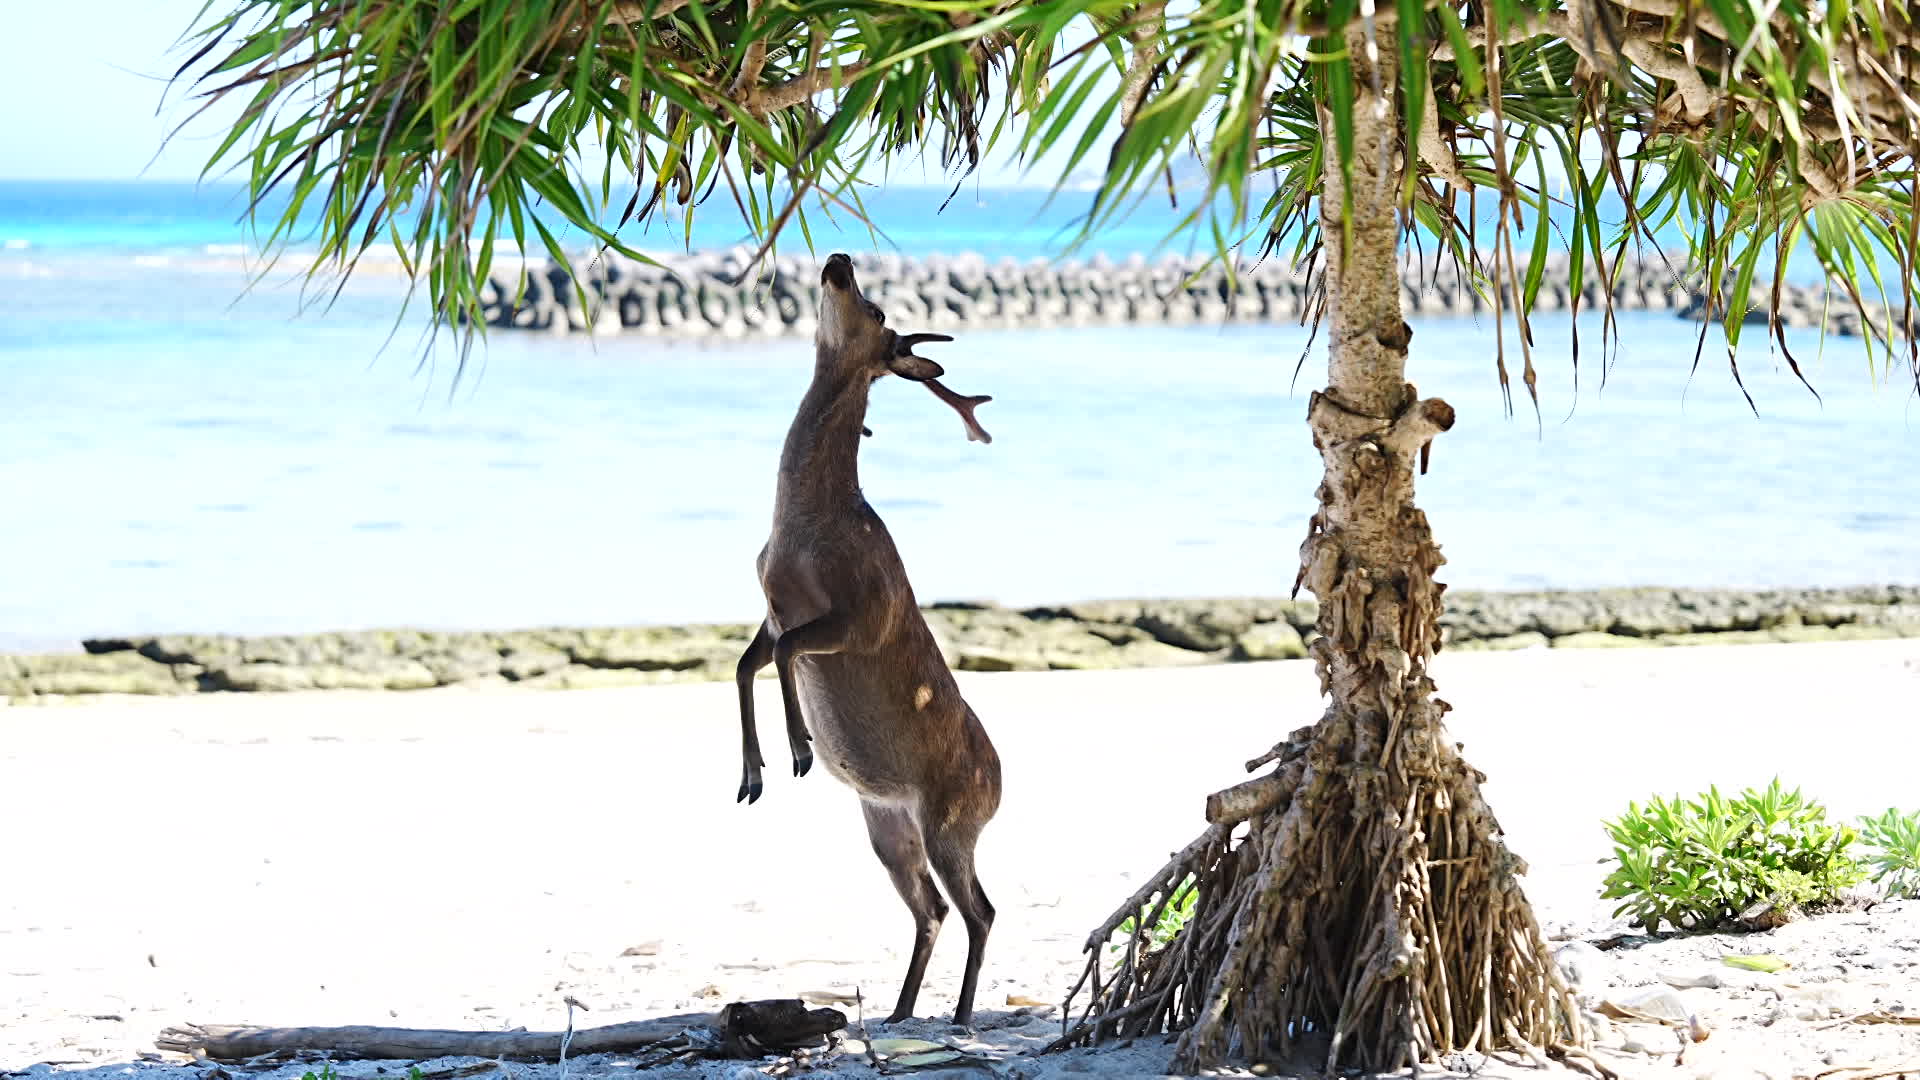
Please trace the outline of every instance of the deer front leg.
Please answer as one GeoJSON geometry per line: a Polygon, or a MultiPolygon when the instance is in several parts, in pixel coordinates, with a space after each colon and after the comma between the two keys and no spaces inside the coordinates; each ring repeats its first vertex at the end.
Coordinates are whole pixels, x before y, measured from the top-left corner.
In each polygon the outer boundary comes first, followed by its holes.
{"type": "Polygon", "coordinates": [[[756,675],[774,660],[773,638],[764,619],[755,636],[738,663],[736,671],[743,739],[743,776],[736,801],[755,802],[762,793],[762,770],[764,763],[758,740],[753,697],[753,682],[756,675]]]}
{"type": "Polygon", "coordinates": [[[811,739],[802,715],[792,668],[794,657],[803,654],[833,653],[844,649],[852,634],[854,620],[849,613],[831,611],[808,622],[781,630],[773,649],[773,659],[779,679],[796,777],[805,776],[812,765],[811,739]]]}

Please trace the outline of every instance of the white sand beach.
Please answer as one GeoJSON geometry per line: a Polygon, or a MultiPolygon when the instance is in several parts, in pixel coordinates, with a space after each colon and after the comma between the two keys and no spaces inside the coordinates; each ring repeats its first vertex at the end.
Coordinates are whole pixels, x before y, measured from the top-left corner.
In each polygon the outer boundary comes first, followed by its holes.
{"type": "MultiPolygon", "coordinates": [[[[903,970],[911,923],[868,846],[852,794],[822,773],[791,779],[777,723],[761,723],[770,763],[765,797],[737,806],[739,728],[730,684],[693,684],[601,691],[243,694],[0,710],[0,1070],[123,1072],[173,1022],[564,1028],[568,994],[593,1008],[575,1023],[595,1025],[820,989],[863,990],[884,1017],[903,970]]],[[[1920,804],[1920,640],[1855,643],[1441,655],[1434,668],[1452,723],[1517,851],[1532,864],[1529,891],[1550,934],[1603,926],[1601,820],[1646,794],[1763,783],[1775,774],[1825,800],[1837,816],[1920,804]]],[[[980,844],[980,878],[999,911],[983,977],[977,1044],[1008,1054],[1058,1034],[1058,1020],[1008,1015],[1008,994],[1058,1002],[1082,965],[1082,939],[1146,872],[1201,830],[1203,796],[1244,777],[1239,765],[1321,712],[1310,664],[1291,662],[1181,669],[959,676],[1004,759],[1006,800],[980,844]]],[[[1748,1046],[1751,1068],[1784,1079],[1806,1064],[1768,1039],[1826,1039],[1865,1061],[1901,1052],[1920,1062],[1920,1028],[1842,1030],[1734,1020],[1708,1047],[1748,1046]]],[[[1906,959],[1880,965],[1878,999],[1920,1009],[1920,911],[1862,928],[1906,959]]],[[[914,1030],[945,1034],[965,945],[955,918],[936,949],[914,1030]]],[[[1007,1076],[1064,1069],[1126,1076],[1159,1072],[1167,1050],[1159,1045],[1048,1060],[1007,1076]]],[[[775,687],[761,683],[763,718],[776,713],[775,687]]],[[[375,1075],[365,1061],[341,1067],[345,1076],[375,1075]]],[[[624,1067],[588,1060],[575,1074],[624,1067]]]]}

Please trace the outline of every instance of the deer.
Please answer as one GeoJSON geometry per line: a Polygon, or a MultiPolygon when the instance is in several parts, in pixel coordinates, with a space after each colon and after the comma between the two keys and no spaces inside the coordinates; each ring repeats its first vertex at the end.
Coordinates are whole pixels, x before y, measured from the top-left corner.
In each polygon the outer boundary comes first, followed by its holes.
{"type": "Polygon", "coordinates": [[[911,1018],[935,940],[951,905],[958,908],[968,932],[968,953],[953,1022],[969,1025],[984,949],[996,912],[975,876],[975,842],[998,807],[1001,791],[1000,760],[982,724],[963,696],[916,602],[905,568],[887,528],[861,493],[857,465],[871,386],[890,374],[923,384],[961,416],[970,440],[991,442],[973,412],[990,397],[958,395],[938,382],[942,366],[913,352],[916,345],[953,340],[942,333],[897,334],[859,288],[849,256],[834,253],[823,264],[813,377],[783,443],[771,533],[756,562],[768,612],[736,667],[745,764],[736,800],[752,805],[761,795],[763,761],[755,723],[753,681],[771,663],[776,669],[795,778],[807,776],[817,751],[827,770],[859,795],[871,844],[914,920],[911,959],[889,1024],[911,1018]]]}

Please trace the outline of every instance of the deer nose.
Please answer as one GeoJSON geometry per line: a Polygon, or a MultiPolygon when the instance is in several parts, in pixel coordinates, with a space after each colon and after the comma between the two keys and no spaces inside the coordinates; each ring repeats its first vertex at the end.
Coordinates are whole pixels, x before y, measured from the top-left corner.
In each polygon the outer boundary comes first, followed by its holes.
{"type": "Polygon", "coordinates": [[[822,282],[843,289],[852,288],[854,279],[853,269],[850,257],[843,253],[836,253],[829,256],[822,270],[822,282]]]}

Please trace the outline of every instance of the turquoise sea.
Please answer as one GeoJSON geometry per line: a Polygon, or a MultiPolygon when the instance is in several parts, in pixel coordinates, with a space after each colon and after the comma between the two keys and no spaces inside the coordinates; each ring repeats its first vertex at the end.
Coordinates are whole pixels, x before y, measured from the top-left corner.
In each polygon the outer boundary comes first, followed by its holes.
{"type": "MultiPolygon", "coordinates": [[[[394,323],[402,289],[392,276],[354,282],[329,309],[300,311],[298,283],[283,269],[250,290],[235,190],[162,184],[0,184],[0,650],[70,647],[83,635],[156,631],[274,632],[395,625],[470,627],[754,619],[760,604],[751,564],[766,531],[779,444],[811,369],[807,343],[733,345],[493,335],[456,386],[449,348],[421,362],[418,319],[394,323]]],[[[1734,388],[1717,338],[1691,373],[1696,327],[1665,314],[1622,315],[1622,344],[1603,358],[1597,324],[1582,350],[1576,395],[1565,317],[1538,320],[1539,419],[1521,395],[1509,416],[1495,379],[1493,328],[1467,320],[1416,322],[1411,377],[1458,408],[1460,423],[1438,443],[1420,496],[1450,562],[1442,577],[1459,587],[1532,588],[1649,584],[1750,586],[1920,582],[1920,408],[1907,375],[1870,372],[1859,342],[1793,338],[1822,399],[1812,397],[1757,338],[1741,355],[1757,417],[1734,388]]],[[[947,409],[903,382],[877,388],[863,464],[864,488],[896,536],[922,599],[976,598],[1023,604],[1107,596],[1281,593],[1289,587],[1319,471],[1303,422],[1306,393],[1324,380],[1321,342],[1292,381],[1308,335],[1299,326],[975,332],[935,349],[955,389],[996,397],[981,413],[996,442],[969,444],[947,409]]],[[[1036,257],[1052,249],[1082,203],[968,186],[940,213],[947,189],[881,190],[869,207],[896,249],[1036,257]]],[[[1155,249],[1172,217],[1154,205],[1092,245],[1116,256],[1155,249]]],[[[895,250],[863,231],[815,230],[823,248],[895,250]]],[[[719,212],[696,235],[713,247],[743,238],[719,212]]],[[[677,231],[635,236],[642,247],[678,247],[677,231]]]]}

